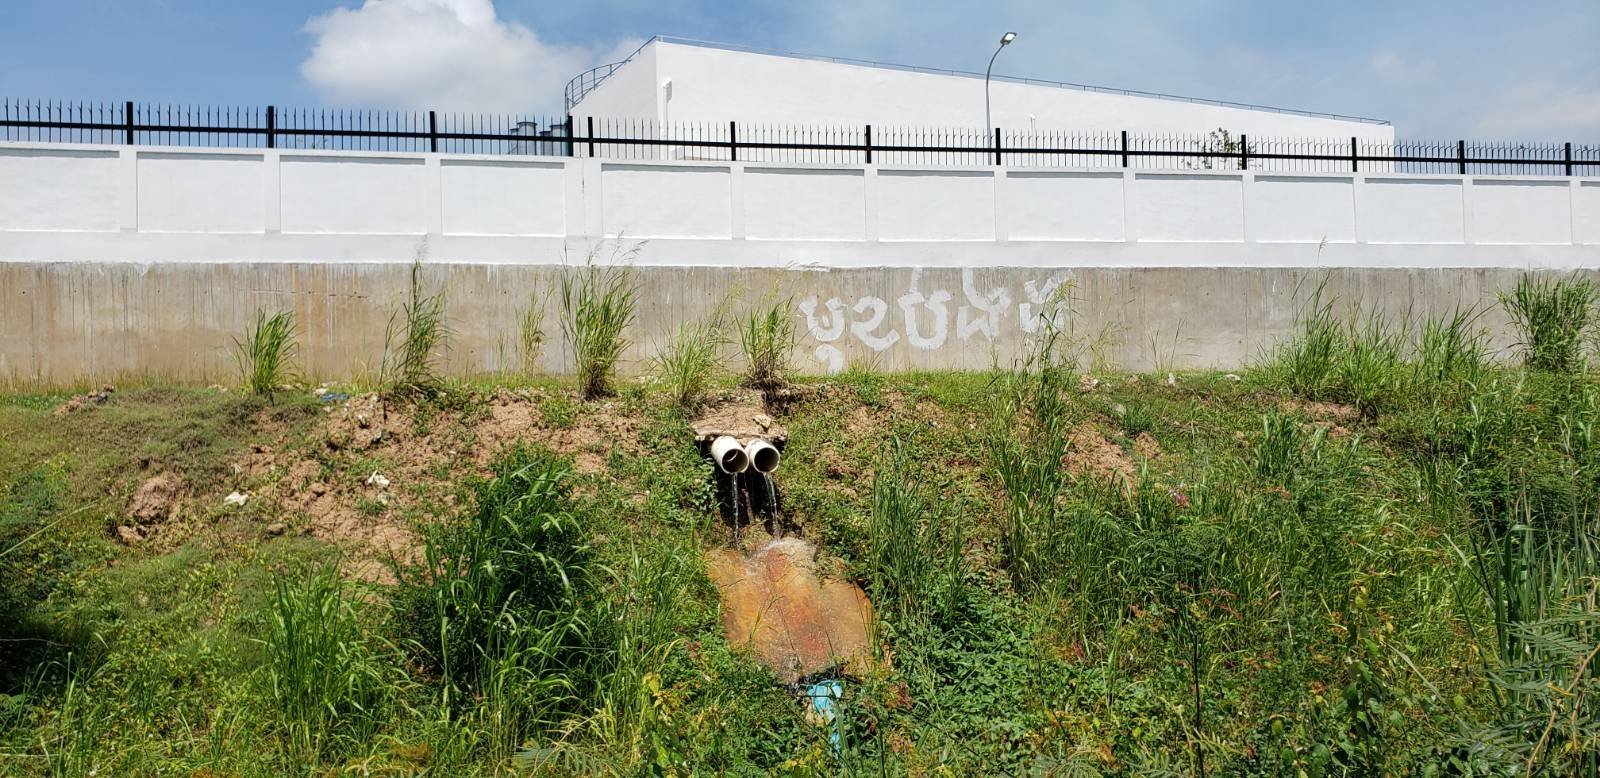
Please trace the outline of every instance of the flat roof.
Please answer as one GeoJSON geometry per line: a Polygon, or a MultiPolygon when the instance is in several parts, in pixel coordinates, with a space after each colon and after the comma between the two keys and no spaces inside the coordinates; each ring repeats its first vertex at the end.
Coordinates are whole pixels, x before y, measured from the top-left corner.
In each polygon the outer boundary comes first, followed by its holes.
{"type": "MultiPolygon", "coordinates": [[[[1391,125],[1389,120],[1278,107],[1083,84],[1008,76],[996,74],[991,79],[1013,83],[1190,103],[1381,125],[1391,125]]],[[[898,64],[795,52],[661,35],[655,35],[627,58],[607,67],[616,67],[630,60],[643,48],[656,42],[773,56],[828,62],[848,65],[968,78],[984,78],[984,73],[898,64]]]]}

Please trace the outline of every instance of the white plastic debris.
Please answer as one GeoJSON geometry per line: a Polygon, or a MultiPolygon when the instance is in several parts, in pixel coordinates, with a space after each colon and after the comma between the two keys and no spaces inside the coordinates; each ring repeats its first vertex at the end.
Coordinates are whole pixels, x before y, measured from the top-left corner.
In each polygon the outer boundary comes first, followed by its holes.
{"type": "Polygon", "coordinates": [[[1168,387],[1175,386],[1176,382],[1176,378],[1174,373],[1168,371],[1165,382],[1168,387]]]}
{"type": "Polygon", "coordinates": [[[1242,380],[1240,376],[1236,374],[1232,373],[1228,373],[1223,376],[1223,379],[1231,383],[1237,383],[1242,380]]]}
{"type": "Polygon", "coordinates": [[[248,494],[235,491],[229,494],[223,501],[225,506],[235,508],[244,506],[249,498],[248,494]]]}
{"type": "Polygon", "coordinates": [[[375,471],[374,471],[365,482],[367,486],[376,486],[381,489],[386,489],[390,484],[390,480],[386,477],[375,471]]]}

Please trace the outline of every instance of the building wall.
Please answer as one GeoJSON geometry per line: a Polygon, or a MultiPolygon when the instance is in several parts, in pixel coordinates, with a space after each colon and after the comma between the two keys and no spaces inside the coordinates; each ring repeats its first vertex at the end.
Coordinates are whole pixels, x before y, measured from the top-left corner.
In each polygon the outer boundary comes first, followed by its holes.
{"type": "MultiPolygon", "coordinates": [[[[446,363],[457,373],[487,372],[515,367],[517,318],[535,296],[551,294],[563,272],[588,259],[632,262],[641,284],[641,308],[629,360],[635,371],[678,322],[704,315],[727,297],[789,299],[801,335],[801,368],[822,373],[865,358],[887,369],[984,367],[1015,355],[1054,292],[1071,288],[1078,332],[1109,338],[1098,351],[1120,367],[1238,367],[1292,329],[1294,308],[1321,278],[1333,279],[1330,291],[1401,317],[1492,301],[1524,268],[1589,271],[1600,267],[1600,179],[1492,176],[1270,174],[1245,171],[1132,171],[625,162],[570,158],[0,144],[0,383],[58,383],[142,372],[210,380],[227,373],[229,345],[258,311],[290,307],[298,312],[308,369],[318,376],[348,377],[376,368],[386,323],[406,292],[406,264],[417,254],[449,294],[454,343],[446,363]]],[[[557,345],[539,359],[549,373],[571,368],[557,345]]],[[[549,303],[545,330],[557,341],[556,303],[549,303]]]]}
{"type": "MultiPolygon", "coordinates": [[[[724,122],[893,127],[982,127],[984,123],[984,79],[925,73],[670,43],[657,40],[611,77],[630,79],[609,95],[604,86],[575,109],[575,115],[645,116],[643,106],[660,105],[660,114],[671,121],[724,122]],[[670,100],[659,84],[671,79],[670,100]],[[655,84],[648,98],[638,84],[655,84]],[[648,81],[638,72],[652,70],[648,81]]],[[[1219,128],[1256,137],[1321,138],[1386,142],[1395,138],[1392,126],[1038,85],[995,80],[991,86],[991,110],[995,126],[1016,130],[1205,134],[1219,128]]]]}
{"type": "Polygon", "coordinates": [[[610,119],[642,119],[664,121],[660,111],[664,96],[656,75],[657,48],[652,44],[642,48],[627,63],[599,83],[572,111],[573,116],[583,118],[592,117],[610,119]]]}

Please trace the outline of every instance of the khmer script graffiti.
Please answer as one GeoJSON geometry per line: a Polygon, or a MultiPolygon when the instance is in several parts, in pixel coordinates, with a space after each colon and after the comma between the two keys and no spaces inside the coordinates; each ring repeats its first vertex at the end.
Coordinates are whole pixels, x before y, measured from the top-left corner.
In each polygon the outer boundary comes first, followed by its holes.
{"type": "Polygon", "coordinates": [[[960,305],[951,291],[943,288],[923,288],[922,270],[913,270],[909,289],[891,302],[875,296],[858,296],[851,304],[839,297],[807,297],[798,302],[799,312],[805,316],[807,332],[816,343],[813,353],[820,366],[829,373],[843,370],[850,338],[874,353],[886,351],[903,340],[913,349],[936,350],[951,344],[964,344],[979,338],[988,343],[999,337],[1013,311],[1021,333],[1036,332],[1047,304],[1071,275],[1061,270],[1041,280],[1025,281],[1019,291],[1004,287],[980,288],[973,269],[964,269],[961,274],[960,305]]]}

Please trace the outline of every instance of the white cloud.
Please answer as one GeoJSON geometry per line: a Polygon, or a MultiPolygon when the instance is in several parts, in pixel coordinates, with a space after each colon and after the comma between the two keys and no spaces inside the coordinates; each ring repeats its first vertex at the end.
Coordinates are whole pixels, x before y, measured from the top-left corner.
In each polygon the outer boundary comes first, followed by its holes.
{"type": "Polygon", "coordinates": [[[1485,137],[1548,139],[1572,137],[1576,140],[1586,139],[1600,132],[1600,89],[1587,89],[1548,82],[1531,82],[1508,87],[1489,100],[1487,108],[1478,118],[1474,132],[1485,137]]]}
{"type": "Polygon", "coordinates": [[[338,8],[309,20],[304,28],[314,39],[311,54],[301,65],[301,76],[330,104],[422,109],[556,113],[562,109],[562,88],[571,77],[599,63],[618,60],[638,46],[638,40],[622,41],[610,46],[573,46],[548,43],[522,23],[499,20],[492,0],[365,0],[359,9],[338,8]]]}
{"type": "Polygon", "coordinates": [[[1368,62],[1368,70],[1380,79],[1391,83],[1403,85],[1415,85],[1427,81],[1436,73],[1438,66],[1436,61],[1432,59],[1411,60],[1390,49],[1376,51],[1368,62]]]}

